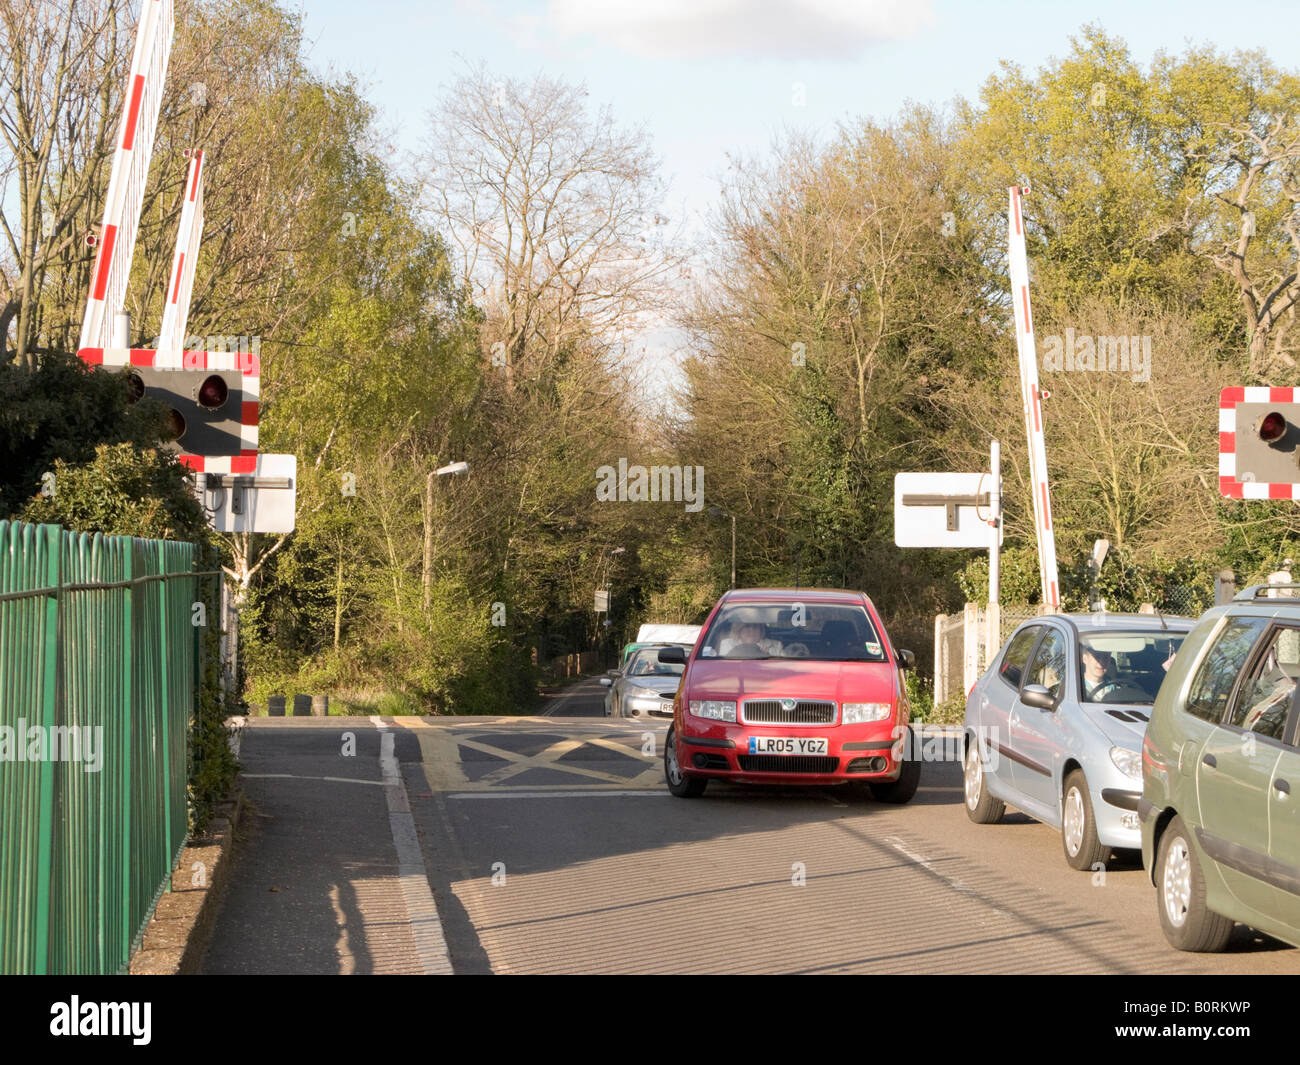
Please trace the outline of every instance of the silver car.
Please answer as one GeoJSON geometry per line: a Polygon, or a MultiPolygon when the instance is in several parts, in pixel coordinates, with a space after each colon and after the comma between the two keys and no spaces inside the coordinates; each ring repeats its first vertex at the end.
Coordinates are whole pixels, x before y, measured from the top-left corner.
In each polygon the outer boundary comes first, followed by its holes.
{"type": "Polygon", "coordinates": [[[689,656],[690,645],[672,644],[651,644],[640,648],[632,654],[622,668],[599,680],[607,689],[604,708],[606,716],[623,717],[657,717],[672,719],[673,702],[685,665],[678,663],[663,663],[658,660],[658,652],[665,646],[681,646],[689,656]]]}
{"type": "Polygon", "coordinates": [[[964,795],[970,820],[985,825],[999,820],[1008,804],[1061,831],[1066,862],[1078,870],[1099,868],[1113,849],[1140,850],[1141,840],[1137,806],[1142,790],[1141,745],[1155,697],[1177,650],[1194,623],[1184,618],[1099,613],[1090,615],[1050,615],[1027,621],[1016,629],[969,694],[965,714],[964,795]]]}

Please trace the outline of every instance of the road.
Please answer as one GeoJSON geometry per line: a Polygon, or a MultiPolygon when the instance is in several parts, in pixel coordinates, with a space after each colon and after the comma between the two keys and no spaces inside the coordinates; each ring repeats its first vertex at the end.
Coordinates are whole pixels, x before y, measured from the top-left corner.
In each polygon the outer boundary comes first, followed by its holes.
{"type": "Polygon", "coordinates": [[[663,789],[660,759],[664,727],[557,715],[531,718],[253,719],[241,738],[246,790],[257,805],[205,968],[209,972],[358,972],[559,973],[702,972],[1055,973],[1300,973],[1300,952],[1239,926],[1228,954],[1191,956],[1168,949],[1157,925],[1154,893],[1137,861],[1118,861],[1100,877],[1066,867],[1057,833],[1018,813],[993,826],[974,826],[965,817],[956,762],[927,762],[916,800],[904,808],[853,800],[834,789],[765,789],[713,785],[701,800],[675,800],[663,789]],[[351,733],[356,752],[341,755],[351,733]]]}

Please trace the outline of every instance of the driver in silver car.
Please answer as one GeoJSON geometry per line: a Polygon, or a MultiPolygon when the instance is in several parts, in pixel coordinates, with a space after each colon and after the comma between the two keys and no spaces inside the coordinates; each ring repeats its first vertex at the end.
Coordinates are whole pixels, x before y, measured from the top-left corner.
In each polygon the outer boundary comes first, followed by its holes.
{"type": "Polygon", "coordinates": [[[1100,697],[1116,686],[1112,677],[1108,676],[1113,666],[1112,654],[1085,645],[1082,649],[1082,660],[1084,668],[1083,686],[1085,700],[1098,701],[1100,697]]]}

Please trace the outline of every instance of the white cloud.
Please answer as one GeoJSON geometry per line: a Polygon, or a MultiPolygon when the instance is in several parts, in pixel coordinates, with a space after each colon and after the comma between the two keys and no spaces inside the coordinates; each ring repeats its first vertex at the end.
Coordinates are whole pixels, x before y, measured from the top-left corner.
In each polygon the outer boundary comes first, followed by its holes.
{"type": "Polygon", "coordinates": [[[557,32],[566,36],[589,34],[621,50],[662,57],[735,55],[764,58],[854,58],[874,43],[907,37],[936,23],[929,0],[617,0],[551,0],[550,15],[557,32]]]}

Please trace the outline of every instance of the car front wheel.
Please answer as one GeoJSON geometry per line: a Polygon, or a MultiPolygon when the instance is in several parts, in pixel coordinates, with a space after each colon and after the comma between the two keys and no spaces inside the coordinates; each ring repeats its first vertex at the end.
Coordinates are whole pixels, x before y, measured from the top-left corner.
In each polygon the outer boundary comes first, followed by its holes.
{"type": "Polygon", "coordinates": [[[1005,803],[990,794],[987,788],[984,771],[984,758],[977,739],[973,737],[968,742],[964,771],[964,792],[966,812],[971,821],[980,824],[990,824],[998,822],[1005,812],[1005,803]]]}
{"type": "Polygon", "coordinates": [[[1098,840],[1093,809],[1084,775],[1081,770],[1074,770],[1066,779],[1063,791],[1062,820],[1062,838],[1066,860],[1071,867],[1080,870],[1092,869],[1108,857],[1110,848],[1103,845],[1098,840]]]}
{"type": "Polygon", "coordinates": [[[1232,930],[1233,922],[1207,908],[1205,879],[1185,826],[1180,817],[1175,817],[1161,837],[1156,864],[1157,905],[1162,929],[1169,943],[1177,949],[1192,952],[1218,952],[1226,946],[1232,930]]]}
{"type": "Polygon", "coordinates": [[[921,773],[921,763],[918,759],[904,758],[901,763],[899,776],[895,781],[878,783],[873,782],[869,785],[872,796],[878,801],[891,804],[904,804],[910,802],[918,789],[921,773]]]}
{"type": "Polygon", "coordinates": [[[670,727],[665,742],[664,757],[665,776],[670,793],[676,797],[687,798],[695,798],[703,795],[708,782],[707,778],[697,777],[688,777],[683,774],[678,758],[678,751],[675,734],[675,727],[670,727]]]}

